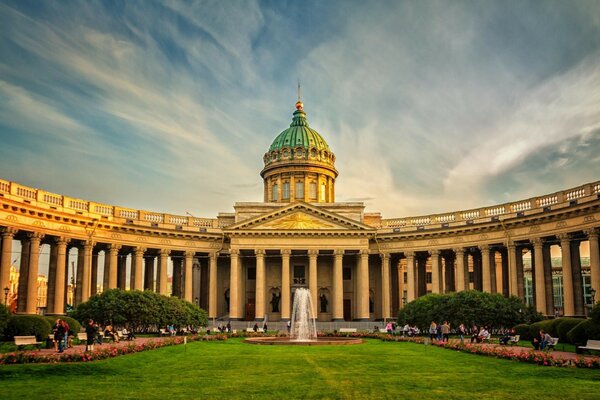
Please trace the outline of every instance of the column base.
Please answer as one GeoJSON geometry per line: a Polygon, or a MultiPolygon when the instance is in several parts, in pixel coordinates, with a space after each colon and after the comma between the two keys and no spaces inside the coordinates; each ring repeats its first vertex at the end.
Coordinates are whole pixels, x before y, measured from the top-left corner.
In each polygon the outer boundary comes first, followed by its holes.
{"type": "Polygon", "coordinates": [[[346,321],[342,318],[334,318],[333,317],[332,322],[344,322],[346,321]]]}
{"type": "Polygon", "coordinates": [[[353,321],[360,322],[367,322],[371,321],[370,318],[358,318],[353,321]]]}

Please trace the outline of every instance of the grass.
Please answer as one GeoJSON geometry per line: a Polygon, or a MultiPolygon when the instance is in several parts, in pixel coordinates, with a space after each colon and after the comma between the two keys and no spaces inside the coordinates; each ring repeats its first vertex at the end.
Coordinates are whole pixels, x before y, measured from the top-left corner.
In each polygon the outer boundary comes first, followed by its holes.
{"type": "Polygon", "coordinates": [[[198,342],[155,350],[92,363],[49,365],[15,365],[0,367],[0,398],[123,399],[175,399],[182,398],[251,399],[310,398],[327,399],[455,399],[474,398],[497,399],[529,399],[533,398],[556,399],[596,399],[600,390],[600,373],[596,370],[585,370],[544,367],[450,351],[445,349],[409,343],[394,343],[371,340],[359,346],[340,346],[294,347],[249,345],[230,338],[227,342],[198,342]]]}

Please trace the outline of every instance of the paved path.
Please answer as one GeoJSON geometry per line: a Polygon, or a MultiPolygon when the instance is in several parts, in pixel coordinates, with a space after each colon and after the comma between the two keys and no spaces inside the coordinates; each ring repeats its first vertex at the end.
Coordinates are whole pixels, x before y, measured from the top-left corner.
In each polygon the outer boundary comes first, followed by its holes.
{"type": "MultiPolygon", "coordinates": [[[[145,337],[137,338],[133,340],[121,340],[117,343],[112,342],[108,343],[104,343],[100,345],[96,343],[94,346],[94,350],[99,349],[106,347],[124,347],[128,346],[132,344],[143,344],[149,341],[158,341],[165,340],[165,337],[145,337]]],[[[86,347],[85,344],[78,344],[71,347],[65,350],[63,354],[75,354],[84,352],[86,347]]],[[[39,351],[34,351],[38,354],[59,354],[54,348],[47,349],[43,348],[39,351]]]]}

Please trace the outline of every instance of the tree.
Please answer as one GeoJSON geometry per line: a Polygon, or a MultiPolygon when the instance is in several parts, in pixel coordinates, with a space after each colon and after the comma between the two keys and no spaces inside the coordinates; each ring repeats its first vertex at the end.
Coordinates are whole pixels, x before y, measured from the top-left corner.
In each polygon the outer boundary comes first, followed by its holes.
{"type": "Polygon", "coordinates": [[[473,325],[486,326],[490,329],[495,329],[512,327],[520,323],[530,323],[539,320],[543,317],[532,308],[522,303],[518,298],[513,296],[506,298],[499,294],[493,294],[476,291],[464,291],[459,293],[441,294],[430,294],[421,297],[409,303],[399,312],[398,321],[401,325],[407,323],[416,325],[423,329],[427,328],[432,321],[440,322],[447,321],[454,327],[462,323],[468,327],[473,325]]]}
{"type": "Polygon", "coordinates": [[[206,312],[195,305],[179,298],[164,296],[151,291],[126,291],[119,289],[112,289],[91,297],[88,301],[77,306],[73,313],[73,317],[82,322],[92,319],[104,325],[111,324],[117,326],[123,326],[138,332],[154,331],[158,327],[172,324],[177,327],[183,327],[188,325],[203,326],[208,322],[206,312]]]}

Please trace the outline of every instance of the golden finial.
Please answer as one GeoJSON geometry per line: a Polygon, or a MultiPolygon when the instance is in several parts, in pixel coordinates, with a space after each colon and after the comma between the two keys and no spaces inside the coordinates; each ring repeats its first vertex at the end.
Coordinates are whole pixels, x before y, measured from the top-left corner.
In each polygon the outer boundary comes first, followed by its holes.
{"type": "Polygon", "coordinates": [[[296,106],[295,104],[297,110],[302,110],[303,108],[303,104],[301,100],[301,90],[300,81],[298,78],[297,95],[297,101],[296,106]]]}

